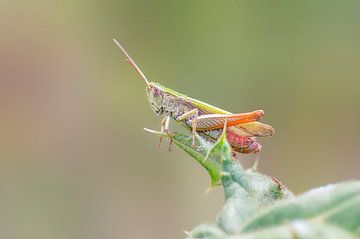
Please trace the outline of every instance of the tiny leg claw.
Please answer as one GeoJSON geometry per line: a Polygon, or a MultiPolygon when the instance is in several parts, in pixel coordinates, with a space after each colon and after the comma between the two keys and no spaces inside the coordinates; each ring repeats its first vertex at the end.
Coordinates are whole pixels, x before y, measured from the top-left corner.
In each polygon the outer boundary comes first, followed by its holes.
{"type": "Polygon", "coordinates": [[[161,148],[162,140],[163,140],[163,136],[160,136],[159,143],[157,145],[158,148],[161,148]]]}
{"type": "Polygon", "coordinates": [[[196,146],[195,141],[195,134],[193,134],[192,137],[192,142],[191,146],[194,148],[196,146]]]}
{"type": "Polygon", "coordinates": [[[172,150],[172,148],[171,147],[173,143],[173,140],[170,136],[170,140],[168,150],[170,153],[172,150]]]}

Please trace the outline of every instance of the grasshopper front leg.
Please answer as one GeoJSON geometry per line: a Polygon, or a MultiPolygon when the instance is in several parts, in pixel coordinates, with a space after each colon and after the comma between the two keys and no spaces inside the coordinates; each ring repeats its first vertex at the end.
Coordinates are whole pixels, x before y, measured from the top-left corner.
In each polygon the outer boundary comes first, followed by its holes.
{"type": "Polygon", "coordinates": [[[170,123],[170,119],[171,119],[170,115],[168,115],[166,116],[165,117],[164,129],[165,133],[167,133],[170,137],[169,147],[168,149],[170,153],[171,149],[171,148],[173,141],[169,127],[170,123]]]}
{"type": "MultiPolygon", "coordinates": [[[[161,133],[165,133],[164,132],[168,134],[169,136],[170,134],[169,126],[170,124],[170,115],[166,115],[161,121],[161,133]]],[[[160,148],[162,141],[162,136],[160,136],[160,141],[158,145],[160,148]]]]}

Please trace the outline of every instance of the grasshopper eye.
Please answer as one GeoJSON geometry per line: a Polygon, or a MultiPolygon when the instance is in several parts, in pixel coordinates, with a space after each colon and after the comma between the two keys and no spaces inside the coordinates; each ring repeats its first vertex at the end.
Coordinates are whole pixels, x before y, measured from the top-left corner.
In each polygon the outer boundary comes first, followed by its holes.
{"type": "Polygon", "coordinates": [[[152,92],[155,96],[159,95],[160,93],[160,89],[156,87],[153,87],[152,92]]]}

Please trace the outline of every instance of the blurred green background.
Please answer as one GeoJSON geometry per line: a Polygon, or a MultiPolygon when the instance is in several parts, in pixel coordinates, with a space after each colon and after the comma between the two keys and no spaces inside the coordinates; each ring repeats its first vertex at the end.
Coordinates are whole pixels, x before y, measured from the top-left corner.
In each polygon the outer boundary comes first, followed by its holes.
{"type": "MultiPolygon", "coordinates": [[[[26,1],[0,0],[0,238],[54,239],[73,238],[184,238],[183,230],[189,230],[194,226],[214,219],[223,202],[221,188],[204,195],[210,180],[205,171],[188,156],[175,148],[170,154],[165,143],[162,149],[157,149],[158,138],[143,131],[143,127],[159,129],[159,120],[150,109],[145,95],[144,84],[129,66],[123,61],[124,57],[111,41],[113,37],[119,38],[149,78],[188,95],[233,112],[243,112],[259,109],[265,110],[264,121],[276,127],[276,136],[262,140],[263,148],[261,155],[260,170],[281,180],[297,194],[313,187],[340,181],[360,178],[359,150],[360,84],[360,1],[151,1],[147,0],[139,1],[26,1]]],[[[251,162],[251,157],[244,157],[244,162],[251,162]]]]}

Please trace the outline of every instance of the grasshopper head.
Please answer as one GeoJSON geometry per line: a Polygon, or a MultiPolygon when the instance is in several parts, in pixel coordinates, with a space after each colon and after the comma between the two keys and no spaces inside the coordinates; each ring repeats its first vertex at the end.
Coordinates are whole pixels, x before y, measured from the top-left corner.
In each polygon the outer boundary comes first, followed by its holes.
{"type": "Polygon", "coordinates": [[[157,83],[151,82],[150,81],[146,88],[147,97],[151,107],[156,114],[160,116],[164,115],[165,112],[164,109],[163,101],[165,93],[165,87],[157,83]]]}

